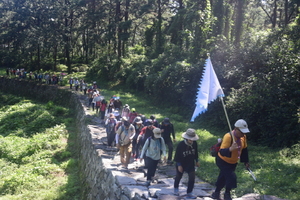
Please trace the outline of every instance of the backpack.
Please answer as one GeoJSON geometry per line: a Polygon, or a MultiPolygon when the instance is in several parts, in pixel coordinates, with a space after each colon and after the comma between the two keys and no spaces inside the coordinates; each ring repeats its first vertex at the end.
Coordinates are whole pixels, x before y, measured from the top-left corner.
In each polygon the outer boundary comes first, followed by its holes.
{"type": "MultiPolygon", "coordinates": [[[[213,157],[217,157],[218,153],[220,149],[220,147],[222,143],[222,139],[220,138],[219,138],[217,143],[213,145],[209,148],[211,156],[213,157]]],[[[231,137],[231,145],[233,141],[232,135],[230,133],[231,137]]]]}
{"type": "MultiPolygon", "coordinates": [[[[149,148],[152,136],[151,138],[151,136],[147,138],[149,142],[148,143],[148,148],[149,148]]],[[[163,139],[159,138],[160,146],[162,144],[162,140],[163,139]]],[[[162,154],[162,150],[160,150],[160,154],[162,154]]]]}
{"type": "Polygon", "coordinates": [[[222,143],[222,141],[219,142],[215,144],[210,147],[210,153],[212,157],[216,157],[220,149],[220,147],[222,143]]]}
{"type": "Polygon", "coordinates": [[[114,118],[110,118],[108,124],[109,127],[114,127],[116,124],[116,120],[114,118]]]}
{"type": "MultiPolygon", "coordinates": [[[[148,148],[149,148],[151,140],[152,137],[150,137],[152,136],[148,137],[149,143],[148,144],[148,148]]],[[[160,145],[162,143],[162,139],[160,138],[159,137],[160,145]]]]}

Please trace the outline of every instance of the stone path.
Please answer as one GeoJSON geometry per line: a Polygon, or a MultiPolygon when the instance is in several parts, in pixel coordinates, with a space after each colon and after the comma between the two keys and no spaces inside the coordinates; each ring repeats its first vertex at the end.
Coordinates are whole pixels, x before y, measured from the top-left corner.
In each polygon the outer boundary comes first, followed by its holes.
{"type": "MultiPolygon", "coordinates": [[[[148,187],[146,184],[146,176],[145,178],[146,171],[143,167],[144,163],[137,162],[132,159],[127,169],[123,169],[120,164],[120,159],[117,148],[113,147],[111,148],[106,145],[107,144],[105,128],[98,117],[95,116],[95,112],[90,110],[86,107],[87,103],[87,96],[79,95],[80,100],[85,110],[89,128],[93,134],[93,145],[96,150],[100,148],[104,152],[101,156],[106,169],[111,170],[113,175],[122,187],[122,192],[133,198],[131,199],[146,199],[153,200],[151,199],[166,200],[178,200],[185,199],[186,190],[187,188],[186,184],[188,179],[185,172],[180,184],[179,191],[181,196],[177,196],[173,195],[173,188],[175,173],[175,166],[162,163],[159,164],[154,181],[148,187]]],[[[197,199],[208,200],[213,200],[209,197],[214,190],[214,186],[201,180],[196,176],[195,186],[193,192],[197,197],[197,199]]],[[[256,200],[260,199],[267,200],[283,200],[273,196],[254,194],[248,194],[233,200],[256,200]]]]}

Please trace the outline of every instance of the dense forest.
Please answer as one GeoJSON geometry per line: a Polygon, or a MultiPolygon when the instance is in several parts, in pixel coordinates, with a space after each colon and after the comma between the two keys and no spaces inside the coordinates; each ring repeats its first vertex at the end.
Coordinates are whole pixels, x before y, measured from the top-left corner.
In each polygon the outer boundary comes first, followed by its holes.
{"type": "MultiPolygon", "coordinates": [[[[87,71],[88,76],[98,80],[120,84],[126,89],[146,93],[167,107],[176,107],[175,111],[186,117],[188,122],[195,107],[195,98],[206,58],[209,53],[221,85],[225,93],[224,99],[229,116],[233,120],[243,117],[251,126],[251,141],[272,147],[289,147],[296,144],[300,141],[300,21],[300,0],[42,0],[0,0],[0,67],[13,68],[23,68],[29,71],[58,71],[61,64],[66,65],[68,74],[77,71],[87,71]]],[[[196,118],[195,123],[204,121],[208,124],[223,127],[227,125],[223,111],[219,104],[212,104],[210,111],[196,118]]]]}

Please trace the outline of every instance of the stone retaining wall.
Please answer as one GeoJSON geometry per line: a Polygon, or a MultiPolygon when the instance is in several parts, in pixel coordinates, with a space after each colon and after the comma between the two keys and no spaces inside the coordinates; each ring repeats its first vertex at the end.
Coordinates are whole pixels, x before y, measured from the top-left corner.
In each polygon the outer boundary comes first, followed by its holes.
{"type": "MultiPolygon", "coordinates": [[[[82,104],[79,99],[78,95],[70,91],[58,88],[57,86],[50,86],[42,84],[38,84],[37,82],[17,79],[8,79],[4,77],[0,77],[0,90],[5,93],[9,93],[20,96],[24,96],[33,99],[39,100],[45,102],[52,101],[57,104],[69,107],[75,111],[76,118],[78,146],[80,147],[80,173],[82,184],[82,188],[85,198],[83,199],[92,200],[112,200],[119,199],[126,200],[133,199],[122,193],[121,186],[117,184],[115,178],[110,170],[105,168],[101,157],[102,149],[95,149],[94,145],[91,131],[87,124],[87,117],[82,104]]],[[[138,198],[133,198],[137,200],[138,198]]]]}

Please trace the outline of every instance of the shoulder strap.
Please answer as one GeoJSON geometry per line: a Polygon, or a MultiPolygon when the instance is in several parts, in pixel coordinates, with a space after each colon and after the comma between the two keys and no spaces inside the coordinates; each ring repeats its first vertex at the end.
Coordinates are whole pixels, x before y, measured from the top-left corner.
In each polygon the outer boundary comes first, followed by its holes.
{"type": "Polygon", "coordinates": [[[151,140],[151,137],[148,137],[147,140],[149,141],[148,144],[148,148],[149,148],[151,140]]]}

